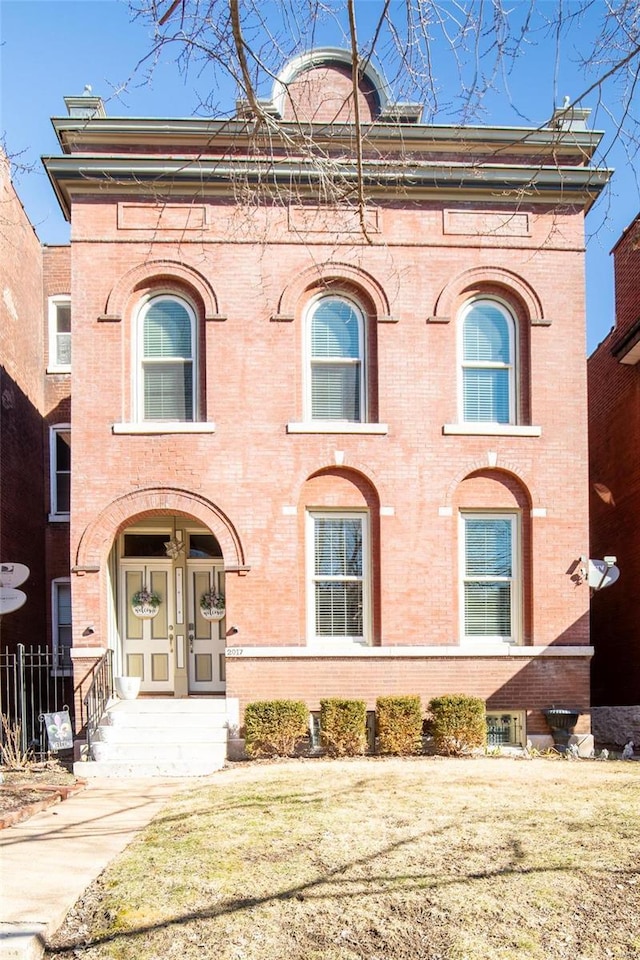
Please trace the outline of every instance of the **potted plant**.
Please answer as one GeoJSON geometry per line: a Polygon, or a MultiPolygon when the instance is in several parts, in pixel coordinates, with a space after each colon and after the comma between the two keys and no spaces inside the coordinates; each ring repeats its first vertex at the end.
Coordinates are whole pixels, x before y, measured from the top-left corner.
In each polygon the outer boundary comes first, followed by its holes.
{"type": "Polygon", "coordinates": [[[221,620],[225,615],[225,597],[212,587],[200,597],[200,611],[203,618],[207,620],[221,620]]]}
{"type": "Polygon", "coordinates": [[[558,752],[565,753],[567,750],[570,738],[578,721],[581,712],[576,708],[553,707],[542,710],[552,734],[554,745],[558,752]]]}
{"type": "Polygon", "coordinates": [[[157,615],[161,601],[159,595],[144,587],[133,595],[131,603],[133,612],[137,617],[144,619],[151,619],[157,615]]]}
{"type": "Polygon", "coordinates": [[[124,700],[132,700],[136,699],[140,691],[141,682],[141,678],[137,676],[128,676],[124,675],[114,677],[115,690],[119,699],[124,700]]]}

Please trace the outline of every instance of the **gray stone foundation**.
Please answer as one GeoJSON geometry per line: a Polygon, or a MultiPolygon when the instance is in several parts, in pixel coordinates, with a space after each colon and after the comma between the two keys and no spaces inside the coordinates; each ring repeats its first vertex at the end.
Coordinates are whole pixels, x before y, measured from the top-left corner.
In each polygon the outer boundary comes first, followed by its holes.
{"type": "Polygon", "coordinates": [[[635,706],[597,707],[591,708],[591,722],[592,732],[597,744],[610,745],[622,748],[629,740],[633,740],[636,746],[636,751],[640,750],[640,705],[635,706]]]}

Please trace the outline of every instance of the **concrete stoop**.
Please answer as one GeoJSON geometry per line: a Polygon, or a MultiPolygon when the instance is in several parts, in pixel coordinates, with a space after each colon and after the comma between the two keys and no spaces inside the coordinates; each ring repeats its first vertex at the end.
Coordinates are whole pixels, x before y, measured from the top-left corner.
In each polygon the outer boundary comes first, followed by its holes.
{"type": "Polygon", "coordinates": [[[142,698],[129,701],[114,699],[107,706],[91,748],[91,756],[74,763],[74,774],[83,777],[178,777],[205,776],[223,767],[227,756],[228,727],[226,702],[224,698],[142,698]]]}

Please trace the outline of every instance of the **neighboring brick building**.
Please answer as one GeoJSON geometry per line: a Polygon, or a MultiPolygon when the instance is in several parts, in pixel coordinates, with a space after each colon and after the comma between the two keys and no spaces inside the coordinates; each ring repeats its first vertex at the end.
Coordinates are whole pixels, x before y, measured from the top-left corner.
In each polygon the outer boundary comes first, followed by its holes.
{"type": "Polygon", "coordinates": [[[70,420],[70,373],[51,374],[48,369],[55,366],[51,359],[49,296],[55,294],[68,302],[70,289],[70,247],[42,247],[13,187],[7,158],[0,154],[0,238],[3,252],[0,258],[0,472],[0,561],[26,564],[31,574],[21,589],[28,595],[24,607],[0,618],[0,647],[14,648],[19,642],[29,646],[52,644],[56,648],[60,639],[67,649],[60,657],[68,663],[70,632],[60,621],[60,604],[66,613],[70,604],[65,596],[59,597],[54,578],[69,578],[69,515],[59,524],[49,522],[49,424],[70,420]]]}
{"type": "Polygon", "coordinates": [[[602,706],[640,705],[640,604],[638,590],[640,579],[640,216],[636,216],[613,249],[614,264],[616,317],[615,326],[588,360],[591,503],[591,557],[615,555],[620,572],[619,580],[609,588],[593,595],[591,608],[591,626],[595,648],[592,673],[593,703],[602,706]]]}
{"type": "Polygon", "coordinates": [[[64,155],[44,161],[72,231],[73,407],[71,530],[74,669],[79,686],[108,646],[119,670],[142,676],[142,691],[180,696],[225,693],[232,713],[254,699],[300,697],[315,711],[322,696],[362,696],[372,710],[378,695],[462,692],[484,697],[490,710],[508,718],[511,740],[549,738],[542,710],[552,704],[581,708],[580,732],[589,732],[589,591],[572,574],[588,543],[584,266],[584,216],[609,175],[587,165],[601,136],[585,129],[586,111],[560,112],[545,129],[423,127],[415,104],[393,104],[378,73],[368,65],[359,86],[364,207],[334,197],[347,183],[359,195],[348,56],[330,49],[299,58],[284,70],[265,109],[272,126],[256,125],[242,105],[236,120],[107,118],[99,98],[69,99],[70,116],[53,120],[64,155]],[[209,585],[226,596],[226,619],[212,624],[200,612],[199,601],[209,585]],[[156,619],[141,619],[132,612],[132,596],[146,586],[162,600],[156,619]],[[338,187],[326,172],[340,170],[338,187]]]}

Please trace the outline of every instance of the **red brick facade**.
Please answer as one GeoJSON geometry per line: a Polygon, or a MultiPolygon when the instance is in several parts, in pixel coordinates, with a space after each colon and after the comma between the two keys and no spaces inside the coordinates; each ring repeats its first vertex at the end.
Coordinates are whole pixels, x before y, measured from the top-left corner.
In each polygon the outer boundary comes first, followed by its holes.
{"type": "MultiPolygon", "coordinates": [[[[57,122],[64,156],[46,161],[59,198],[72,223],[73,407],[71,550],[76,681],[86,669],[87,657],[110,646],[122,664],[120,578],[128,563],[122,532],[129,529],[188,532],[190,524],[215,534],[224,563],[227,696],[241,703],[272,697],[301,697],[315,710],[322,695],[360,696],[373,708],[377,695],[418,692],[425,702],[438,693],[468,692],[485,698],[489,708],[527,714],[527,735],[548,733],[540,710],[553,704],[583,709],[580,730],[589,730],[589,591],[572,574],[588,543],[584,273],[584,215],[596,193],[597,173],[583,167],[595,140],[583,127],[552,126],[530,150],[523,132],[509,132],[509,149],[496,142],[506,131],[471,129],[463,151],[446,128],[427,128],[401,117],[402,128],[381,122],[390,106],[372,75],[363,78],[359,105],[366,118],[380,121],[366,145],[368,195],[362,236],[357,209],[319,199],[324,193],[302,178],[295,192],[243,204],[253,172],[226,170],[232,152],[241,160],[257,147],[244,125],[176,121],[159,141],[151,121],[108,123],[100,114],[57,122]],[[342,513],[363,518],[369,547],[365,567],[366,645],[318,643],[310,636],[310,519],[342,513]],[[140,413],[140,309],[158,293],[183,298],[196,315],[196,412],[190,424],[148,423],[140,413]],[[308,312],[319,295],[344,296],[363,316],[363,410],[356,422],[314,420],[309,413],[308,312]],[[505,642],[464,641],[462,626],[462,521],[472,513],[514,520],[513,635],[505,642]],[[465,423],[460,411],[461,311],[478,297],[504,306],[512,320],[513,411],[508,423],[465,423]],[[384,155],[388,170],[404,170],[398,128],[416,168],[385,183],[373,159],[384,155]],[[130,155],[146,156],[147,167],[137,167],[130,155]],[[568,164],[571,176],[558,175],[557,162],[568,164]],[[104,159],[118,156],[117,173],[104,159]]],[[[308,89],[330,82],[331,97],[348,93],[343,66],[329,63],[296,79],[305,111],[315,102],[308,89]]],[[[189,693],[186,660],[193,630],[177,599],[168,656],[189,693]]],[[[283,177],[299,176],[300,156],[288,154],[283,177]]]]}
{"type": "Polygon", "coordinates": [[[0,645],[12,647],[19,643],[43,643],[45,638],[45,583],[43,508],[46,463],[43,439],[43,378],[44,332],[42,324],[42,268],[40,243],[11,184],[8,160],[0,154],[0,234],[2,251],[0,265],[0,561],[27,564],[31,574],[22,588],[28,599],[21,609],[0,617],[0,645]]]}
{"type": "Polygon", "coordinates": [[[640,356],[640,221],[637,217],[614,247],[616,326],[588,360],[591,505],[591,556],[598,559],[606,555],[616,556],[621,578],[616,583],[594,595],[591,607],[591,626],[595,648],[592,673],[593,701],[595,705],[634,705],[640,703],[640,607],[637,587],[640,575],[640,356]]]}
{"type": "Polygon", "coordinates": [[[53,525],[48,522],[50,496],[49,483],[49,423],[70,422],[70,376],[66,374],[54,376],[47,374],[49,337],[48,298],[53,294],[70,294],[70,247],[43,248],[21,205],[10,179],[8,162],[3,156],[0,170],[2,221],[1,227],[3,255],[0,259],[0,284],[2,291],[0,334],[0,485],[0,561],[24,563],[30,568],[30,576],[22,588],[29,598],[20,610],[0,618],[0,645],[10,647],[22,642],[27,646],[52,644],[52,578],[69,577],[69,522],[53,525]]]}

